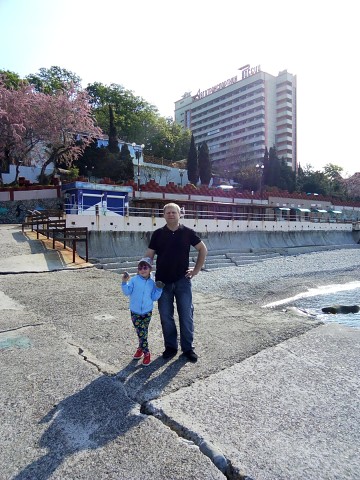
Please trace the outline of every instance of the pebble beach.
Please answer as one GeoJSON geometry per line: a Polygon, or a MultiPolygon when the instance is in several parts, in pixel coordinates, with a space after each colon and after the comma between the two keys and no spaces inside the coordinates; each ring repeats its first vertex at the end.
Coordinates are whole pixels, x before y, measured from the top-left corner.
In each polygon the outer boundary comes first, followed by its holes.
{"type": "Polygon", "coordinates": [[[356,246],[352,249],[336,250],[310,253],[293,256],[284,256],[268,259],[249,265],[206,271],[194,278],[193,283],[193,290],[200,293],[218,295],[224,298],[235,299],[242,302],[261,305],[292,296],[310,288],[316,288],[320,286],[346,283],[359,280],[360,268],[360,247],[356,246]]]}

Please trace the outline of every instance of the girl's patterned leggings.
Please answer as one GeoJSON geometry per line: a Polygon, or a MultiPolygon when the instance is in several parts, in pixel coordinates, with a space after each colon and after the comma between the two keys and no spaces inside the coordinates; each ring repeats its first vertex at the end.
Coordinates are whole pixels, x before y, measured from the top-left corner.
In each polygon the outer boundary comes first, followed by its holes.
{"type": "Polygon", "coordinates": [[[143,350],[144,354],[149,352],[148,341],[148,330],[152,315],[152,311],[142,315],[131,312],[131,318],[138,337],[139,343],[139,347],[143,350]]]}

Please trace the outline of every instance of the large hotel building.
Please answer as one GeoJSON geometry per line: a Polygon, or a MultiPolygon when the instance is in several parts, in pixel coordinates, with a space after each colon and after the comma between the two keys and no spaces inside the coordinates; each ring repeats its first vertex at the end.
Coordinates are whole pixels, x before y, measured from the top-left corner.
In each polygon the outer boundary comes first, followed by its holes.
{"type": "Polygon", "coordinates": [[[297,169],[296,147],[297,143],[296,130],[296,77],[285,70],[281,72],[276,76],[263,72],[259,66],[251,68],[249,64],[240,69],[239,78],[236,76],[203,91],[199,90],[194,96],[187,92],[180,100],[175,102],[175,122],[192,131],[197,147],[206,141],[210,154],[210,158],[214,171],[219,173],[227,171],[227,176],[237,172],[242,166],[253,166],[262,162],[264,157],[265,148],[276,147],[277,156],[284,159],[293,170],[297,169]]]}

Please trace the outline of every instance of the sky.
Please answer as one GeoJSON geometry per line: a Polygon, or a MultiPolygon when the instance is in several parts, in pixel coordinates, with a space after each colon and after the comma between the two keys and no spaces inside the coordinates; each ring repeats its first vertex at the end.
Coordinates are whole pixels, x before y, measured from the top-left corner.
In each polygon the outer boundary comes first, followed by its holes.
{"type": "Polygon", "coordinates": [[[262,70],[275,76],[284,69],[297,76],[297,108],[298,160],[303,169],[307,164],[320,171],[328,163],[342,166],[345,178],[360,170],[359,157],[360,70],[358,58],[360,39],[357,4],[354,0],[221,0],[70,0],[0,0],[0,69],[10,70],[23,77],[40,69],[58,66],[74,73],[81,78],[83,87],[95,82],[119,84],[155,106],[163,117],[174,116],[174,104],[184,93],[207,89],[240,73],[238,69],[244,65],[260,66],[262,70]]]}

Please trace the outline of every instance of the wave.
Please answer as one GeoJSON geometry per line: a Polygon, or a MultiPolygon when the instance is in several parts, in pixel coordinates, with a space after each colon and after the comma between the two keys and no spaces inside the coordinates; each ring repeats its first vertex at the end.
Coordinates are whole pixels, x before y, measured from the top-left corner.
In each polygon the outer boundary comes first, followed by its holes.
{"type": "MultiPolygon", "coordinates": [[[[355,281],[343,284],[336,284],[320,286],[315,288],[312,288],[304,292],[301,292],[292,297],[287,298],[270,303],[262,306],[264,308],[273,308],[282,305],[290,303],[296,302],[300,299],[319,296],[336,294],[339,292],[351,291],[353,290],[360,289],[360,281],[355,281]]],[[[335,301],[334,304],[339,303],[335,301]]]]}
{"type": "Polygon", "coordinates": [[[285,308],[284,312],[288,312],[292,311],[299,315],[304,315],[315,318],[325,323],[335,323],[346,326],[356,328],[360,328],[360,313],[340,314],[325,314],[321,311],[324,306],[339,305],[349,305],[360,304],[360,282],[355,281],[350,283],[340,284],[324,285],[316,288],[312,288],[306,291],[291,297],[264,305],[263,308],[274,308],[283,305],[291,305],[285,308]]]}

